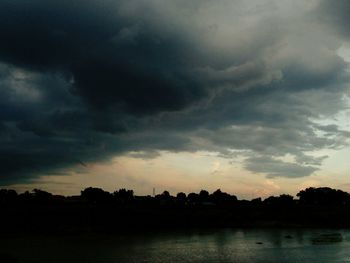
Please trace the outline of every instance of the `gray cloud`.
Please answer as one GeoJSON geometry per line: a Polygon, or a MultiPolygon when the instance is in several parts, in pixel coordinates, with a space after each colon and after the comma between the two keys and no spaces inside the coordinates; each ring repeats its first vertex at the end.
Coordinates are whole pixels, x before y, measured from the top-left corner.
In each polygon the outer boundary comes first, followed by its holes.
{"type": "Polygon", "coordinates": [[[0,46],[0,135],[0,178],[3,183],[28,180],[43,174],[61,171],[76,164],[107,160],[113,156],[130,152],[133,157],[148,158],[157,156],[157,151],[213,151],[230,159],[236,150],[247,158],[244,164],[248,170],[274,176],[297,177],[311,175],[326,157],[313,157],[312,152],[325,149],[338,149],[347,144],[349,133],[334,125],[319,124],[325,119],[348,107],[343,98],[348,92],[349,71],[347,63],[336,53],[344,40],[333,35],[349,22],[345,17],[331,23],[319,23],[324,13],[331,17],[338,11],[326,8],[328,2],[282,1],[196,1],[96,1],[42,1],[5,0],[0,3],[0,28],[2,35],[0,46]],[[275,158],[291,155],[296,162],[287,163],[275,158]]]}
{"type": "Polygon", "coordinates": [[[316,15],[319,19],[321,21],[326,24],[335,32],[349,39],[350,34],[349,23],[350,21],[349,16],[350,6],[348,1],[346,0],[333,1],[329,0],[321,0],[318,8],[316,11],[316,15]]]}
{"type": "Polygon", "coordinates": [[[305,166],[294,163],[289,163],[267,157],[252,157],[254,158],[249,158],[246,162],[245,166],[248,170],[259,173],[263,173],[267,174],[269,178],[278,177],[286,177],[295,178],[299,177],[308,176],[318,169],[311,166],[305,166]]]}

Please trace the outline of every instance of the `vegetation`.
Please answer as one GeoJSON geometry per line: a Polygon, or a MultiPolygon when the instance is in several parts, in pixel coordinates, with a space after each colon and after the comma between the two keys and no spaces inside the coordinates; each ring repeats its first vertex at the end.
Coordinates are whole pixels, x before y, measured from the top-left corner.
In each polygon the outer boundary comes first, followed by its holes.
{"type": "Polygon", "coordinates": [[[251,200],[238,200],[236,196],[223,192],[219,189],[211,193],[205,190],[195,193],[186,194],[181,192],[174,197],[167,191],[155,196],[135,196],[132,190],[123,189],[110,193],[102,189],[89,187],[83,190],[79,196],[66,196],[55,195],[38,189],[20,194],[13,190],[0,189],[0,232],[27,231],[85,231],[89,230],[108,231],[137,231],[141,229],[152,229],[166,227],[350,227],[350,193],[325,187],[319,188],[308,188],[299,192],[296,199],[289,195],[272,196],[265,199],[258,198],[251,200]]]}

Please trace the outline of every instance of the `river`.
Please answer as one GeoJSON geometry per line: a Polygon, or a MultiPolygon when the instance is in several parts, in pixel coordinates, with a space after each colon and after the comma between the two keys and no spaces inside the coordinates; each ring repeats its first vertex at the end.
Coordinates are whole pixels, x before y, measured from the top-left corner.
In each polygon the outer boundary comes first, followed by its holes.
{"type": "Polygon", "coordinates": [[[56,263],[99,262],[97,263],[138,262],[231,262],[244,263],[257,262],[350,262],[350,230],[313,229],[213,229],[211,230],[196,230],[166,231],[154,233],[150,232],[139,234],[102,234],[66,235],[4,236],[0,237],[0,262],[37,263],[45,262],[56,263]]]}

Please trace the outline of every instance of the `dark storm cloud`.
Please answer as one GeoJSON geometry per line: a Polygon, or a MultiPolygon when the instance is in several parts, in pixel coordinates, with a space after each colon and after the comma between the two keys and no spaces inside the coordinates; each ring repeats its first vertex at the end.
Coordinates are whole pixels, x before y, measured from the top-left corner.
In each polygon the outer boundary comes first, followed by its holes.
{"type": "Polygon", "coordinates": [[[63,171],[83,163],[108,161],[110,157],[130,152],[132,157],[149,158],[158,156],[157,151],[212,151],[230,159],[236,150],[246,156],[245,167],[249,170],[273,176],[300,177],[309,175],[315,171],[325,157],[315,157],[308,152],[326,149],[337,149],[346,144],[349,133],[334,125],[319,124],[319,116],[330,117],[347,107],[346,102],[342,100],[349,77],[346,62],[335,53],[341,43],[321,27],[310,32],[310,21],[304,18],[324,9],[325,1],[319,6],[292,9],[286,1],[268,1],[264,4],[242,1],[161,1],[153,0],[81,1],[5,0],[0,2],[0,90],[2,95],[0,99],[0,176],[3,183],[32,179],[39,175],[63,171]],[[294,164],[275,159],[288,155],[294,156],[294,164]]]}
{"type": "Polygon", "coordinates": [[[0,28],[3,40],[0,45],[0,55],[3,61],[33,69],[49,71],[61,71],[72,78],[74,92],[79,95],[92,107],[101,108],[114,107],[118,110],[135,112],[140,114],[149,113],[170,109],[178,109],[205,95],[206,91],[199,86],[195,79],[191,77],[186,65],[189,59],[185,52],[190,48],[185,40],[178,40],[179,36],[165,32],[158,32],[152,28],[141,18],[134,18],[130,21],[119,13],[125,1],[106,2],[92,1],[77,1],[73,4],[68,1],[50,1],[2,1],[0,15],[1,19],[0,28]]]}
{"type": "Polygon", "coordinates": [[[350,30],[349,26],[350,20],[349,15],[350,9],[350,5],[349,1],[345,0],[334,1],[328,0],[322,0],[317,11],[318,16],[321,21],[329,25],[338,33],[348,38],[350,37],[350,30]]]}

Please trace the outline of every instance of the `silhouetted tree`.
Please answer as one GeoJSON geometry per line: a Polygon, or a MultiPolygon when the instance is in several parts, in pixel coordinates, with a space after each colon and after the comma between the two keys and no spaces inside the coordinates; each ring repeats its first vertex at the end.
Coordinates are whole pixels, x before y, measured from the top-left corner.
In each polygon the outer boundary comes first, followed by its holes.
{"type": "Polygon", "coordinates": [[[283,195],[280,195],[278,199],[279,199],[279,203],[282,205],[287,206],[293,205],[294,203],[294,197],[290,195],[286,194],[281,194],[283,195]]]}
{"type": "Polygon", "coordinates": [[[200,198],[199,199],[199,194],[195,193],[189,193],[187,197],[188,201],[192,204],[195,204],[199,202],[200,198]]]}
{"type": "Polygon", "coordinates": [[[186,201],[186,194],[182,192],[179,192],[176,197],[176,200],[181,203],[185,203],[186,201]]]}
{"type": "Polygon", "coordinates": [[[17,192],[15,190],[7,189],[0,189],[0,203],[10,203],[16,201],[18,196],[17,192]]]}
{"type": "Polygon", "coordinates": [[[222,205],[225,204],[232,204],[236,202],[237,202],[237,197],[221,191],[222,190],[218,189],[210,195],[210,200],[216,204],[222,205]]]}
{"type": "Polygon", "coordinates": [[[25,191],[25,192],[18,195],[18,199],[23,202],[29,202],[33,200],[34,198],[34,194],[28,191],[25,191]]]}
{"type": "Polygon", "coordinates": [[[317,188],[311,187],[301,191],[296,195],[300,198],[299,199],[301,204],[314,205],[339,205],[350,204],[350,194],[345,192],[327,187],[323,187],[317,188]]]}
{"type": "Polygon", "coordinates": [[[120,191],[115,191],[113,194],[115,198],[119,201],[124,202],[129,202],[133,200],[134,198],[134,194],[133,190],[128,190],[124,188],[120,189],[118,190],[120,191]]]}
{"type": "Polygon", "coordinates": [[[42,202],[50,202],[48,201],[52,200],[52,194],[48,192],[38,189],[34,189],[33,192],[34,193],[34,197],[35,201],[42,202]]]}
{"type": "Polygon", "coordinates": [[[209,192],[205,190],[201,190],[199,194],[200,203],[201,202],[205,202],[209,201],[209,192]]]}
{"type": "Polygon", "coordinates": [[[81,190],[81,195],[82,199],[92,202],[107,202],[111,200],[111,194],[99,188],[88,187],[90,188],[87,188],[82,191],[81,190]]]}
{"type": "Polygon", "coordinates": [[[170,193],[169,192],[165,190],[161,195],[163,198],[170,198],[170,193]]]}
{"type": "Polygon", "coordinates": [[[173,198],[168,191],[165,190],[162,194],[159,194],[155,196],[155,200],[162,205],[169,205],[173,203],[173,198]]]}
{"type": "Polygon", "coordinates": [[[272,206],[276,206],[285,207],[290,206],[294,204],[294,200],[293,196],[284,194],[281,195],[277,197],[273,196],[271,196],[267,198],[263,201],[264,204],[272,206]]]}
{"type": "Polygon", "coordinates": [[[227,227],[252,226],[278,226],[293,225],[308,226],[312,225],[324,227],[350,227],[350,194],[339,190],[332,189],[327,187],[315,188],[310,187],[298,193],[299,200],[295,200],[291,195],[270,196],[263,201],[259,197],[250,201],[244,200],[238,201],[236,196],[223,192],[219,189],[210,194],[205,190],[195,193],[187,194],[180,192],[174,198],[167,190],[155,197],[149,196],[134,196],[133,190],[120,189],[112,194],[99,188],[90,187],[81,191],[81,195],[68,197],[57,196],[39,189],[19,194],[12,190],[0,189],[0,227],[0,231],[5,230],[11,225],[10,231],[28,229],[48,229],[56,227],[61,229],[80,226],[84,229],[91,228],[104,229],[111,231],[121,226],[133,229],[137,226],[143,227],[180,226],[208,227],[219,226],[227,227]],[[12,204],[9,200],[15,200],[12,204]]]}
{"type": "Polygon", "coordinates": [[[250,202],[252,205],[261,205],[262,204],[262,200],[259,196],[259,198],[252,199],[250,202]]]}

